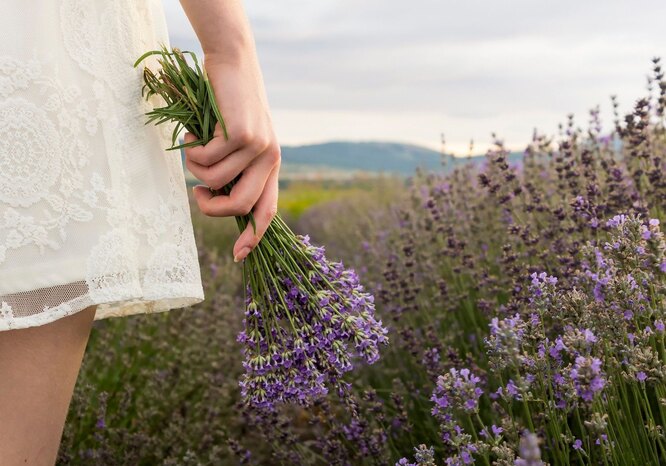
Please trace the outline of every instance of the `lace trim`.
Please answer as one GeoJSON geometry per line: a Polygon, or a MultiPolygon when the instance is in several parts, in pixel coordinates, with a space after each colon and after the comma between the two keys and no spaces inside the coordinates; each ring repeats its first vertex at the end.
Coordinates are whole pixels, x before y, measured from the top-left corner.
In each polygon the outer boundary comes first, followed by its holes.
{"type": "MultiPolygon", "coordinates": [[[[168,287],[154,289],[137,287],[137,293],[126,297],[110,296],[108,300],[95,300],[86,290],[86,282],[82,281],[61,286],[0,297],[0,331],[21,329],[43,325],[76,313],[93,305],[97,305],[94,321],[114,317],[123,317],[137,314],[162,312],[167,310],[194,305],[204,300],[203,290],[200,283],[170,283],[168,287]],[[19,310],[15,315],[14,309],[28,309],[28,303],[35,312],[24,316],[19,310]]],[[[141,271],[140,275],[144,276],[146,271],[141,271]]]]}

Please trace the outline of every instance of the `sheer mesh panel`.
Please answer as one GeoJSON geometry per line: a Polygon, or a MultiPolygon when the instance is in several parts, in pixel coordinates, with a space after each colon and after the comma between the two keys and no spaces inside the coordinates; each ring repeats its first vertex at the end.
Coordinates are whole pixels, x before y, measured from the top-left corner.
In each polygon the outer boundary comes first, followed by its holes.
{"type": "Polygon", "coordinates": [[[134,291],[106,297],[102,299],[93,300],[87,283],[83,281],[11,294],[0,295],[0,331],[19,329],[43,325],[73,314],[94,305],[97,305],[94,321],[113,317],[120,317],[138,314],[155,313],[188,306],[201,302],[204,298],[201,282],[185,283],[175,281],[162,284],[154,284],[141,288],[140,283],[145,279],[146,269],[140,271],[140,278],[127,289],[134,291]]]}
{"type": "Polygon", "coordinates": [[[88,295],[88,288],[84,280],[75,283],[59,286],[39,289],[2,296],[0,296],[0,302],[4,301],[12,308],[14,318],[19,318],[33,315],[43,313],[45,308],[54,308],[60,306],[64,303],[75,303],[79,304],[88,302],[92,303],[88,295]]]}

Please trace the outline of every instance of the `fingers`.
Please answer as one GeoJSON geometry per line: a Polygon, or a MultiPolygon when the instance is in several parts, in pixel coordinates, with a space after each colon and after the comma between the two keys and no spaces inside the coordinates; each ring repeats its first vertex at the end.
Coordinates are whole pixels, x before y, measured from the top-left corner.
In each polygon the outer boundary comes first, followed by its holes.
{"type": "Polygon", "coordinates": [[[185,164],[189,171],[197,178],[213,189],[218,189],[224,186],[237,177],[258,155],[253,149],[246,148],[239,150],[228,155],[222,160],[210,166],[202,165],[192,160],[186,155],[185,164]]]}
{"type": "MultiPolygon", "coordinates": [[[[207,144],[189,147],[185,147],[186,158],[202,166],[210,166],[218,162],[247,144],[246,139],[241,132],[237,137],[233,137],[228,140],[225,139],[221,126],[218,121],[216,124],[212,139],[207,144]]],[[[192,133],[186,132],[184,136],[184,143],[190,143],[194,142],[198,139],[192,133]]]]}
{"type": "MultiPolygon", "coordinates": [[[[229,152],[225,153],[225,146],[223,138],[214,138],[205,145],[201,145],[188,147],[184,148],[186,158],[195,162],[203,166],[208,166],[224,158],[229,152]]],[[[184,134],[184,143],[192,143],[198,139],[190,132],[184,134]]]]}
{"type": "Polygon", "coordinates": [[[194,189],[194,196],[202,213],[209,216],[240,216],[247,215],[252,209],[263,192],[266,182],[274,168],[279,165],[279,150],[276,157],[267,153],[263,154],[244,170],[242,176],[234,186],[229,195],[223,195],[213,196],[205,185],[197,185],[194,189]]]}
{"type": "Polygon", "coordinates": [[[256,225],[256,235],[251,223],[249,223],[236,242],[233,249],[234,261],[238,262],[244,259],[257,245],[263,236],[271,222],[277,213],[278,189],[278,178],[279,166],[275,166],[271,172],[266,182],[264,189],[253,210],[253,213],[256,225]]]}
{"type": "MultiPolygon", "coordinates": [[[[185,163],[190,172],[197,178],[206,184],[194,186],[193,193],[200,210],[204,215],[220,217],[229,216],[244,216],[253,212],[257,233],[250,222],[236,242],[233,251],[235,261],[243,260],[260,241],[277,212],[278,178],[281,157],[279,146],[273,137],[256,137],[245,131],[233,131],[234,140],[225,141],[219,123],[216,127],[214,138],[204,146],[194,146],[185,149],[185,163]],[[209,188],[220,189],[242,174],[228,195],[213,196],[209,188]]],[[[186,133],[184,142],[189,143],[196,141],[194,134],[186,133]]]]}

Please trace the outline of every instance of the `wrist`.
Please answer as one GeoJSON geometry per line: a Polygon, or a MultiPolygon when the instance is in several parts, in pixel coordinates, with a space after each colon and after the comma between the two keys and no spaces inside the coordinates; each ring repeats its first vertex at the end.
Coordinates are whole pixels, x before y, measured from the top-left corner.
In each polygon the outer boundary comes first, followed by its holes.
{"type": "Polygon", "coordinates": [[[210,63],[231,64],[237,64],[247,60],[254,52],[254,41],[250,35],[238,33],[225,36],[224,41],[219,41],[212,44],[202,44],[205,61],[210,63]]]}

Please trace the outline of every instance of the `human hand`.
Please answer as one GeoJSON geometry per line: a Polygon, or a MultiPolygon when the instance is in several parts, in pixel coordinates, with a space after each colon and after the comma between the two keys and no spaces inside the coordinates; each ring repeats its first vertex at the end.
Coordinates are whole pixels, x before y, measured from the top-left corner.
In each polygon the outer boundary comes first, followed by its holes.
{"type": "MultiPolygon", "coordinates": [[[[262,78],[258,63],[252,56],[245,60],[230,62],[206,55],[204,66],[216,96],[217,103],[225,123],[229,139],[225,139],[221,126],[217,124],[212,139],[204,146],[185,147],[185,162],[189,171],[206,185],[195,185],[193,192],[199,208],[204,215],[217,217],[242,216],[252,212],[256,223],[256,235],[250,222],[233,246],[234,261],[238,262],[246,257],[259,242],[277,212],[278,186],[278,176],[281,159],[280,147],[275,136],[262,78]],[[229,195],[213,195],[208,188],[220,189],[241,174],[229,195]]],[[[185,133],[185,143],[198,140],[192,133],[185,133]]]]}

